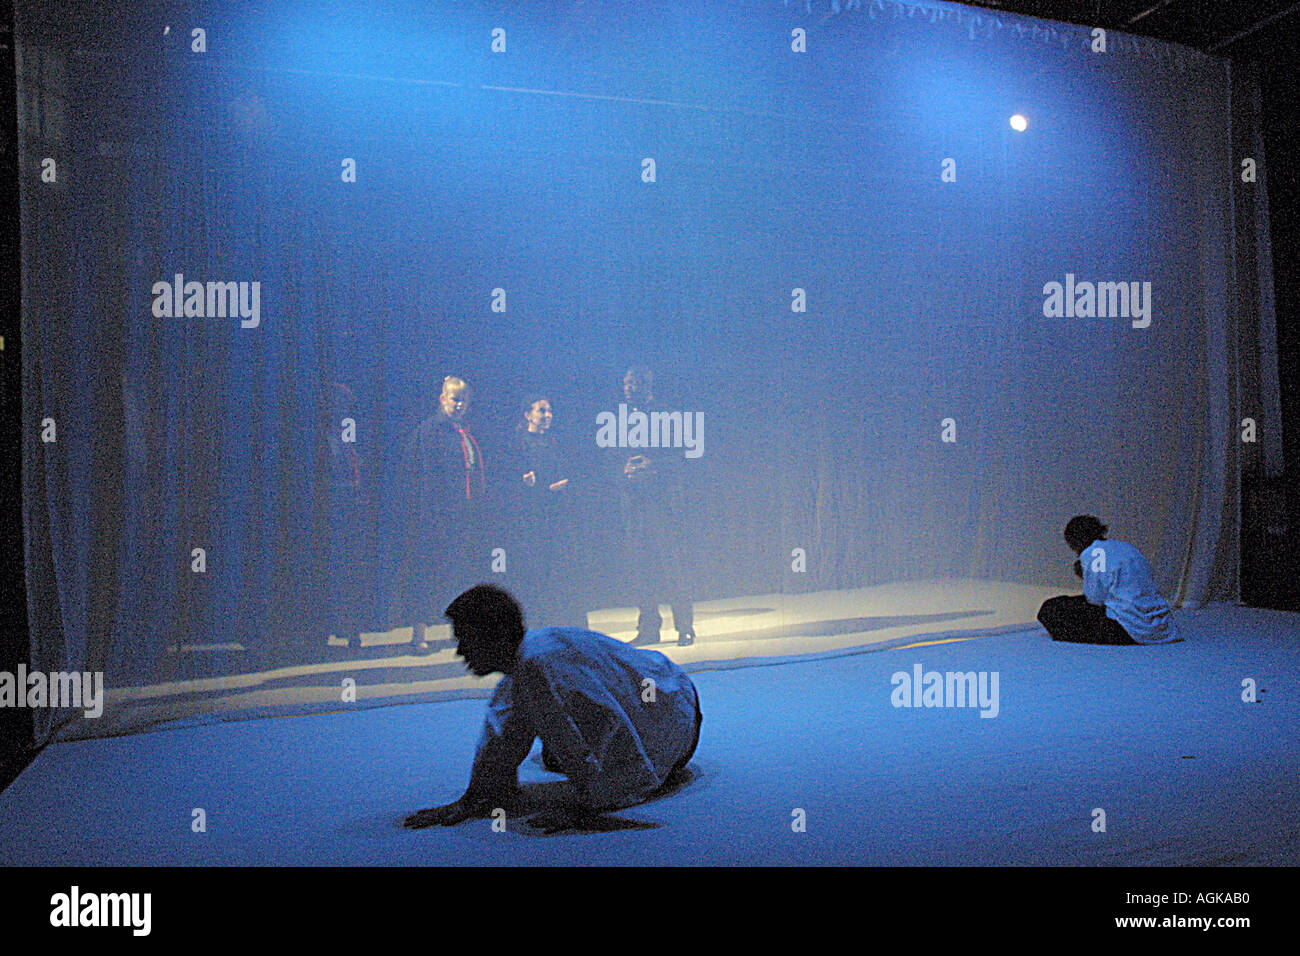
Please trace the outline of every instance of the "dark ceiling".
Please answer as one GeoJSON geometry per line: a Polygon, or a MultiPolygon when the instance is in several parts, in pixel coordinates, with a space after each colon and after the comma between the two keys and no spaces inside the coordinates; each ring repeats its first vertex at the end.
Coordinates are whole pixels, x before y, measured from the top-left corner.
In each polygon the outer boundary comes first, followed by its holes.
{"type": "Polygon", "coordinates": [[[1295,0],[963,0],[967,5],[1008,11],[1043,18],[1105,28],[1172,41],[1223,56],[1242,58],[1267,55],[1266,51],[1292,46],[1300,30],[1300,3],[1295,0]]]}

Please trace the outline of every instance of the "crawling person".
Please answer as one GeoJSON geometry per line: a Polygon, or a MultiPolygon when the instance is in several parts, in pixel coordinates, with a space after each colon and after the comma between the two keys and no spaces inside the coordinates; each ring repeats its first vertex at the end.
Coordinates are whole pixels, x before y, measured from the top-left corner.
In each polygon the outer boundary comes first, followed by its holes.
{"type": "Polygon", "coordinates": [[[548,814],[551,830],[579,824],[603,812],[638,804],[681,777],[696,748],[702,721],[697,691],[683,669],[659,652],[635,647],[605,635],[578,627],[544,627],[526,631],[518,602],[505,590],[483,583],[464,592],[446,608],[459,654],[474,675],[504,674],[488,707],[467,790],[455,803],[416,812],[403,822],[409,828],[456,824],[468,819],[489,817],[495,808],[511,804],[518,791],[517,769],[539,736],[554,768],[567,776],[577,795],[574,804],[548,814]]]}

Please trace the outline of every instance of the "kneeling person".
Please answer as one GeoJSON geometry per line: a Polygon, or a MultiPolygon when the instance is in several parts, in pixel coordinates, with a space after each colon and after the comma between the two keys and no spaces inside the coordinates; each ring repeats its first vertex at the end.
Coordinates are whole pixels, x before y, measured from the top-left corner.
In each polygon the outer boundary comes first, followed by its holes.
{"type": "Polygon", "coordinates": [[[602,812],[641,803],[686,767],[698,742],[701,719],[697,691],[684,671],[660,652],[636,648],[597,632],[574,627],[546,627],[524,631],[521,608],[508,592],[491,585],[479,585],[458,596],[445,611],[467,668],[480,677],[498,671],[504,674],[490,703],[467,790],[454,804],[415,813],[404,822],[407,827],[451,825],[473,817],[487,817],[518,790],[517,769],[539,736],[556,769],[567,776],[578,793],[577,814],[602,812]]]}
{"type": "Polygon", "coordinates": [[[1083,579],[1083,595],[1048,599],[1039,610],[1038,619],[1055,641],[1103,644],[1161,644],[1183,640],[1172,618],[1171,609],[1156,587],[1150,565],[1144,556],[1130,544],[1106,539],[1107,528],[1094,515],[1079,515],[1070,519],[1063,534],[1067,545],[1080,559],[1074,562],[1074,573],[1083,579]]]}

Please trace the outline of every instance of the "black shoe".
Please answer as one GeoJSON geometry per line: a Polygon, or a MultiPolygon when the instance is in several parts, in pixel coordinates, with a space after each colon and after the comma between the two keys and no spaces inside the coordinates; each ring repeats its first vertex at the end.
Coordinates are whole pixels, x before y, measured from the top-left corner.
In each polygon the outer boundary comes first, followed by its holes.
{"type": "Polygon", "coordinates": [[[693,629],[688,629],[678,633],[678,646],[689,646],[695,643],[696,635],[693,629]]]}
{"type": "Polygon", "coordinates": [[[633,640],[629,642],[632,646],[644,646],[659,643],[659,634],[650,632],[639,632],[633,640]]]}

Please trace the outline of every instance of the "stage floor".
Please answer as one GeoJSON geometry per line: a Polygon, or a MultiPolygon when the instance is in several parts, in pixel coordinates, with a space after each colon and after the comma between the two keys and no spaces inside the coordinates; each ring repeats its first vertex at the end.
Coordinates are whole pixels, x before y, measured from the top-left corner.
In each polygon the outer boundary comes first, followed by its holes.
{"type": "MultiPolygon", "coordinates": [[[[872,654],[825,648],[821,657],[761,666],[692,668],[706,719],[690,782],[672,795],[614,815],[608,831],[541,836],[517,818],[500,834],[482,820],[447,829],[405,831],[398,822],[412,810],[452,801],[464,788],[484,702],[459,699],[331,714],[207,724],[123,737],[54,743],[0,796],[0,864],[548,865],[843,864],[890,865],[1295,865],[1300,862],[1300,614],[1215,606],[1176,615],[1188,641],[1164,647],[1102,647],[1055,644],[1039,629],[889,645],[872,654]],[[983,718],[974,707],[895,708],[892,676],[922,670],[998,673],[997,717],[983,718]],[[1258,685],[1258,703],[1242,702],[1247,677],[1258,685]],[[206,813],[206,833],[190,830],[196,808],[206,813]],[[1098,808],[1105,811],[1106,832],[1093,832],[1098,808]],[[791,828],[799,810],[806,816],[806,832],[791,828]]],[[[536,748],[520,775],[542,799],[565,784],[539,767],[536,748]]]]}
{"type": "MultiPolygon", "coordinates": [[[[697,642],[687,647],[677,646],[669,607],[664,606],[663,643],[654,646],[692,672],[701,667],[742,666],[774,658],[795,659],[837,651],[851,653],[888,647],[919,636],[940,637],[1033,627],[1040,603],[1063,590],[997,581],[960,579],[893,583],[865,588],[795,594],[773,594],[696,603],[697,642]]],[[[419,656],[410,652],[411,628],[363,635],[363,647],[351,648],[336,638],[319,648],[321,660],[293,666],[245,668],[239,646],[190,647],[185,653],[211,656],[208,668],[230,667],[222,676],[108,691],[104,714],[93,720],[82,719],[61,729],[61,740],[110,735],[173,724],[335,711],[343,706],[341,688],[345,679],[354,682],[355,698],[348,708],[473,697],[487,700],[499,677],[479,678],[469,675],[455,652],[448,624],[429,628],[433,652],[419,656]]],[[[624,641],[636,635],[636,609],[618,608],[591,611],[587,626],[624,641]]]]}

